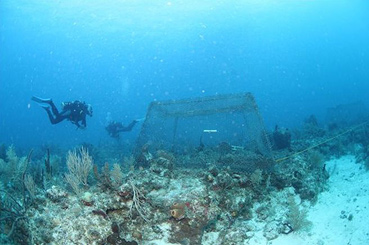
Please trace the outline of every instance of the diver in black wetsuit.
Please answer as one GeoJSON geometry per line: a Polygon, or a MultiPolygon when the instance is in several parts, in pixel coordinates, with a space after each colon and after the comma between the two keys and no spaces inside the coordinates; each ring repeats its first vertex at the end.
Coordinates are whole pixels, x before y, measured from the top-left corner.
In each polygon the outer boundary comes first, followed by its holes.
{"type": "Polygon", "coordinates": [[[78,127],[76,128],[84,128],[87,126],[86,121],[86,115],[92,116],[93,113],[91,105],[85,103],[77,100],[72,102],[66,102],[62,103],[62,109],[60,113],[51,99],[43,99],[33,96],[32,100],[36,102],[45,109],[47,113],[52,124],[56,124],[66,119],[70,121],[78,127]]]}
{"type": "Polygon", "coordinates": [[[139,120],[133,120],[128,126],[124,126],[121,122],[111,121],[105,128],[110,136],[117,139],[119,138],[119,133],[122,132],[127,132],[132,130],[132,129],[139,120]]]}

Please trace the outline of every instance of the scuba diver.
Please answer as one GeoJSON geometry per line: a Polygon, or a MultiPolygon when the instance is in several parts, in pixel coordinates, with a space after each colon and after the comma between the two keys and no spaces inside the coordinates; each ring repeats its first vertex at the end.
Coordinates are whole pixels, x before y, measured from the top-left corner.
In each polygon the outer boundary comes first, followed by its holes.
{"type": "Polygon", "coordinates": [[[48,115],[49,119],[52,124],[56,124],[66,119],[70,121],[78,127],[76,128],[82,128],[82,129],[86,128],[86,115],[92,117],[93,111],[91,105],[84,102],[78,101],[78,100],[70,102],[62,102],[62,108],[61,112],[57,109],[52,100],[53,99],[44,99],[37,97],[33,96],[31,99],[36,102],[45,109],[48,115]]]}
{"type": "Polygon", "coordinates": [[[287,149],[291,150],[291,134],[289,130],[285,128],[280,128],[277,124],[275,127],[274,133],[273,131],[272,137],[274,144],[274,148],[277,150],[287,149]]]}
{"type": "Polygon", "coordinates": [[[134,119],[128,126],[124,126],[121,122],[111,121],[105,128],[110,136],[114,138],[119,139],[119,133],[122,132],[127,132],[132,130],[136,123],[140,121],[140,119],[134,119]]]}

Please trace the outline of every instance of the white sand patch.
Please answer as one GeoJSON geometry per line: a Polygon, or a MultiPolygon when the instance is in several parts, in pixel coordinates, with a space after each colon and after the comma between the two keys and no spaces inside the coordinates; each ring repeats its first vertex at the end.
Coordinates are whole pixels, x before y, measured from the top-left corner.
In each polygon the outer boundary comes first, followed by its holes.
{"type": "Polygon", "coordinates": [[[212,245],[219,244],[219,242],[217,240],[219,236],[219,232],[211,232],[204,234],[204,236],[202,240],[206,242],[201,243],[204,245],[212,245]]]}
{"type": "Polygon", "coordinates": [[[311,208],[308,214],[308,218],[313,224],[312,229],[307,233],[283,235],[274,240],[269,242],[269,244],[278,245],[288,245],[292,244],[309,245],[326,245],[330,244],[335,245],[347,244],[356,245],[369,245],[369,172],[365,170],[362,164],[355,163],[354,156],[346,156],[339,159],[332,160],[327,162],[327,169],[331,176],[328,181],[329,185],[329,190],[320,194],[317,204],[311,208]]]}
{"type": "Polygon", "coordinates": [[[163,223],[158,226],[160,227],[162,232],[163,232],[163,238],[155,240],[150,241],[145,244],[149,245],[161,245],[178,244],[176,243],[171,243],[168,241],[170,237],[170,235],[171,225],[168,223],[163,223]]]}

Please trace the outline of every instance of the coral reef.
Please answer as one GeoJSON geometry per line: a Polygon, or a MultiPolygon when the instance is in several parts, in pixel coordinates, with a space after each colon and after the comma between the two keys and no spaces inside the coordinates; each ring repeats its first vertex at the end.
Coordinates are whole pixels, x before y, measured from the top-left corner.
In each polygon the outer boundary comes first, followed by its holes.
{"type": "MultiPolygon", "coordinates": [[[[368,127],[366,126],[354,133],[345,135],[335,142],[331,141],[314,150],[303,150],[323,140],[333,132],[321,129],[313,117],[306,122],[308,126],[294,139],[288,147],[280,147],[274,152],[276,157],[290,155],[282,161],[276,161],[271,165],[270,159],[246,148],[234,146],[225,142],[213,147],[195,148],[185,154],[178,154],[161,149],[150,152],[149,147],[145,144],[137,156],[111,157],[103,162],[97,162],[86,150],[70,151],[65,159],[61,156],[49,151],[39,154],[39,158],[32,160],[28,157],[18,157],[13,146],[7,148],[5,156],[0,158],[0,168],[1,218],[1,243],[59,244],[61,240],[66,244],[155,244],[159,243],[174,244],[253,244],[270,241],[291,233],[302,233],[308,231],[311,226],[306,211],[319,200],[320,193],[328,189],[327,181],[334,172],[334,168],[326,169],[326,160],[341,154],[353,154],[360,166],[369,168],[368,151],[369,153],[368,127]],[[315,132],[313,137],[303,137],[310,132],[315,132]],[[108,159],[121,159],[109,164],[108,159]]],[[[355,214],[345,213],[341,216],[350,221],[355,219],[355,214]]],[[[104,155],[102,149],[93,148],[94,154],[100,157],[104,155]]]]}
{"type": "MultiPolygon", "coordinates": [[[[217,242],[222,243],[232,238],[235,242],[244,239],[251,239],[256,230],[263,230],[266,239],[272,239],[285,230],[287,225],[288,209],[278,212],[281,197],[272,198],[279,193],[284,193],[292,183],[292,179],[302,181],[306,174],[297,175],[292,172],[289,178],[284,169],[280,172],[276,171],[272,174],[256,168],[252,173],[236,171],[219,163],[218,159],[204,169],[197,169],[193,170],[177,167],[174,163],[180,161],[174,155],[160,150],[150,159],[150,168],[133,170],[124,174],[116,163],[111,171],[106,163],[100,174],[95,166],[94,175],[98,184],[88,186],[81,183],[87,183],[87,178],[76,180],[78,185],[82,185],[79,192],[67,193],[67,187],[65,183],[52,186],[43,193],[39,192],[28,212],[29,217],[28,226],[32,243],[55,243],[62,239],[68,243],[80,242],[90,244],[108,243],[113,244],[118,241],[124,244],[145,242],[161,240],[171,243],[199,244],[208,240],[208,233],[218,233],[217,242]],[[287,178],[283,186],[272,186],[283,177],[287,178]],[[265,205],[274,199],[275,205],[265,205]],[[256,225],[252,217],[257,217],[258,221],[256,225]],[[239,229],[241,222],[244,228],[239,229]]],[[[294,195],[299,189],[292,189],[294,195]]],[[[82,160],[73,159],[75,163],[82,160]]],[[[313,175],[309,175],[313,179],[317,178],[313,175]]],[[[222,152],[223,155],[232,153],[222,152]]]]}

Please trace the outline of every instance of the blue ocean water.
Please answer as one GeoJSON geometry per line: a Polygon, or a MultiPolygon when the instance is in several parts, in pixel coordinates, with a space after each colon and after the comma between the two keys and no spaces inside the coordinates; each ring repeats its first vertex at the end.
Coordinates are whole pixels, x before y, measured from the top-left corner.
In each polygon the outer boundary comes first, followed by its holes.
{"type": "MultiPolygon", "coordinates": [[[[298,127],[305,118],[314,113],[322,121],[327,108],[360,100],[368,105],[369,77],[369,21],[369,2],[364,0],[282,1],[271,0],[217,1],[165,1],[59,0],[1,0],[0,8],[0,142],[21,147],[30,147],[48,143],[71,147],[82,142],[97,143],[110,140],[104,128],[108,117],[128,124],[132,119],[144,117],[150,101],[188,98],[230,93],[253,92],[268,129],[272,129],[276,123],[285,127],[298,127]],[[44,111],[30,99],[32,95],[53,99],[58,107],[62,101],[82,100],[93,105],[95,115],[87,120],[87,130],[76,130],[74,125],[67,122],[51,125],[44,111]]],[[[126,140],[134,140],[140,128],[136,127],[132,132],[124,135],[126,140]]]]}

